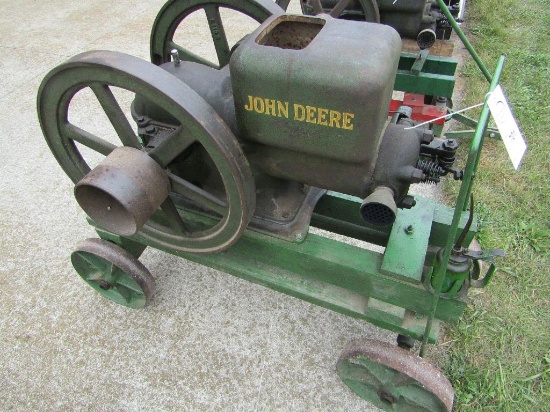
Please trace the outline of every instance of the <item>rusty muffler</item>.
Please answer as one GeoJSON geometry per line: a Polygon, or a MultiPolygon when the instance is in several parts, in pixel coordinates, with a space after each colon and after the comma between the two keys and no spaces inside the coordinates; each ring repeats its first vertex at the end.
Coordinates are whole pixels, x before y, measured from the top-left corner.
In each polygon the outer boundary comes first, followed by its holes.
{"type": "Polygon", "coordinates": [[[378,186],[368,197],[364,199],[360,209],[361,215],[366,222],[372,225],[383,227],[391,226],[395,220],[397,211],[397,207],[394,198],[394,193],[390,188],[383,186],[378,186]]]}
{"type": "Polygon", "coordinates": [[[74,191],[77,202],[93,221],[101,228],[121,236],[131,236],[137,233],[164,201],[170,192],[170,183],[166,173],[159,165],[144,152],[130,147],[119,147],[114,150],[97,166],[76,184],[74,191]]]}

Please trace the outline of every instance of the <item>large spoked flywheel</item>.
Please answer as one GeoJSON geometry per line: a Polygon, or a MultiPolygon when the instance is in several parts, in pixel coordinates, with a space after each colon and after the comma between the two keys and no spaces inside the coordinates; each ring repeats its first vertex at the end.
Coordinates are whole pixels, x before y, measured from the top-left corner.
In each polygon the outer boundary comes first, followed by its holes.
{"type": "Polygon", "coordinates": [[[152,165],[158,169],[170,186],[170,192],[157,211],[148,219],[139,232],[139,236],[153,241],[158,246],[186,252],[214,252],[228,247],[238,239],[250,220],[255,206],[255,186],[249,167],[237,139],[219,116],[202,98],[186,85],[162,69],[146,61],[117,52],[95,51],[80,54],[54,69],[43,80],[38,93],[38,115],[45,138],[56,159],[73,182],[77,183],[108,155],[116,149],[123,146],[142,157],[144,152],[157,163],[152,165]],[[136,94],[150,102],[169,115],[171,122],[160,131],[156,142],[147,142],[136,132],[141,119],[132,119],[130,107],[136,94]],[[186,180],[181,164],[191,146],[200,148],[213,166],[209,173],[218,173],[222,192],[210,193],[195,182],[186,180]],[[185,202],[192,203],[209,216],[198,224],[180,205],[185,202]]]}
{"type": "MultiPolygon", "coordinates": [[[[281,14],[285,11],[272,0],[171,0],[164,5],[157,16],[151,32],[151,61],[158,65],[171,61],[171,50],[176,50],[181,60],[199,63],[216,68],[224,67],[229,63],[231,48],[228,40],[229,34],[224,26],[224,20],[232,17],[227,13],[234,12],[246,16],[260,24],[272,15],[281,14]],[[201,19],[207,24],[210,38],[207,42],[213,44],[218,62],[212,62],[203,55],[203,51],[193,51],[190,44],[185,41],[189,40],[190,30],[186,30],[185,24],[193,14],[202,14],[201,19]],[[184,31],[181,36],[177,35],[178,30],[184,31]]],[[[231,25],[233,29],[241,24],[233,22],[231,25]]],[[[246,36],[250,31],[241,34],[246,36]]]]}

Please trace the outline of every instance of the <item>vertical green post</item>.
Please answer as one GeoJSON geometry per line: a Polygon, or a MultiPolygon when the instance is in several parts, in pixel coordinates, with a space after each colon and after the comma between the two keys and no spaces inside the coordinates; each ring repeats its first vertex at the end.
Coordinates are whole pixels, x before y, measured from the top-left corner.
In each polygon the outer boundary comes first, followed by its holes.
{"type": "MultiPolygon", "coordinates": [[[[434,316],[440,297],[445,275],[445,271],[449,261],[450,256],[458,231],[458,227],[463,210],[465,210],[472,188],[474,175],[478,165],[480,157],[484,134],[489,120],[490,113],[487,101],[489,94],[486,97],[482,111],[470,148],[463,180],[460,189],[454,212],[453,218],[443,254],[442,263],[438,270],[434,275],[434,292],[430,314],[426,327],[419,356],[423,356],[433,322],[434,316]]],[[[505,57],[501,56],[497,64],[489,89],[489,93],[495,89],[500,79],[505,61],[505,57]]]]}

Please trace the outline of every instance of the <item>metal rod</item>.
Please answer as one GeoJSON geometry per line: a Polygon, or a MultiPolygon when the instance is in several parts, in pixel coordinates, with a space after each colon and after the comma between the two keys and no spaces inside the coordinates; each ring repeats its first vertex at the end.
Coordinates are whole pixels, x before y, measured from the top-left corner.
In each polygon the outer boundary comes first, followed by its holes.
{"type": "Polygon", "coordinates": [[[441,264],[434,276],[434,293],[429,317],[426,326],[420,350],[420,356],[424,356],[425,349],[428,342],[428,337],[432,327],[434,317],[440,297],[445,275],[446,269],[457,233],[461,216],[467,202],[472,189],[472,181],[477,168],[485,131],[489,120],[490,113],[487,101],[489,97],[489,93],[495,89],[500,79],[505,61],[505,57],[501,56],[497,64],[483,108],[479,120],[470,148],[463,180],[460,189],[454,212],[453,218],[446,243],[441,264]]]}
{"type": "MultiPolygon", "coordinates": [[[[497,64],[493,78],[496,78],[496,81],[492,80],[489,92],[486,97],[485,102],[486,102],[481,114],[479,123],[472,144],[473,145],[476,137],[479,135],[479,150],[477,152],[474,162],[472,173],[475,174],[481,157],[481,147],[483,146],[486,134],[490,113],[487,103],[490,94],[496,87],[501,77],[505,61],[505,56],[501,56],[497,64]]],[[[472,176],[469,180],[468,190],[466,200],[472,192],[473,186],[473,180],[474,176],[472,176]]],[[[463,211],[466,205],[463,205],[463,211]]]]}
{"type": "Polygon", "coordinates": [[[448,9],[443,0],[437,0],[439,6],[442,11],[445,15],[451,25],[453,29],[457,34],[485,77],[490,83],[492,79],[492,75],[482,61],[480,57],[475,50],[461,29],[459,24],[456,21],[448,9]]]}

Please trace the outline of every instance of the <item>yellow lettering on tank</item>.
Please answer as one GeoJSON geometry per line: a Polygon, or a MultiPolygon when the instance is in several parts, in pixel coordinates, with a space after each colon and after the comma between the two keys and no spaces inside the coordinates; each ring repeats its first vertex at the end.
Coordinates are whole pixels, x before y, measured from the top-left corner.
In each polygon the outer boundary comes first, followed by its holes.
{"type": "Polygon", "coordinates": [[[353,126],[352,121],[354,118],[355,117],[354,114],[345,112],[343,113],[342,124],[342,129],[349,130],[353,130],[353,126]]]}
{"type": "Polygon", "coordinates": [[[305,119],[305,112],[306,114],[305,108],[303,105],[295,103],[293,106],[294,106],[294,120],[300,121],[304,121],[305,119]]]}
{"type": "Polygon", "coordinates": [[[290,119],[326,127],[335,128],[352,131],[354,127],[355,114],[348,112],[291,102],[248,95],[245,103],[243,106],[246,111],[269,116],[290,119]],[[292,106],[292,113],[289,112],[292,106]]]}
{"type": "Polygon", "coordinates": [[[289,104],[290,103],[286,102],[277,101],[278,117],[283,117],[288,118],[289,116],[289,104]]]}
{"type": "Polygon", "coordinates": [[[263,99],[258,97],[254,97],[254,111],[256,111],[258,113],[263,114],[265,111],[265,106],[264,101],[263,99]]]}
{"type": "Polygon", "coordinates": [[[324,126],[328,126],[327,116],[328,112],[328,109],[322,108],[318,108],[318,119],[317,123],[320,125],[324,126]]]}
{"type": "Polygon", "coordinates": [[[253,96],[249,95],[248,98],[248,104],[245,104],[244,106],[245,110],[249,111],[253,111],[253,96]]]}
{"type": "Polygon", "coordinates": [[[306,122],[309,123],[316,124],[317,122],[316,120],[317,108],[312,106],[306,106],[306,114],[307,112],[306,118],[306,122]]]}
{"type": "Polygon", "coordinates": [[[342,127],[340,125],[341,113],[337,111],[331,110],[330,109],[329,116],[330,116],[329,127],[334,127],[338,128],[342,127]]]}
{"type": "Polygon", "coordinates": [[[265,99],[265,114],[267,115],[276,116],[275,109],[275,107],[276,101],[272,99],[265,99]]]}

